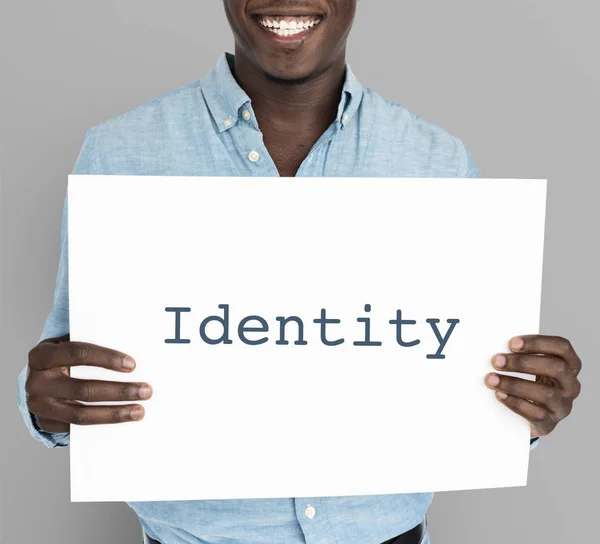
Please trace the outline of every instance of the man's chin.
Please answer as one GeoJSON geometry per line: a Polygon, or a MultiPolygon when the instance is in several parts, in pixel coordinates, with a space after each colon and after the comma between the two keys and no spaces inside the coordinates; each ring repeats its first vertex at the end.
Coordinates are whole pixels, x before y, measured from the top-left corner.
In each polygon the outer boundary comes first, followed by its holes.
{"type": "Polygon", "coordinates": [[[314,78],[319,72],[314,63],[292,62],[288,59],[279,63],[266,63],[262,68],[264,74],[268,79],[285,84],[297,84],[306,82],[314,78]]]}

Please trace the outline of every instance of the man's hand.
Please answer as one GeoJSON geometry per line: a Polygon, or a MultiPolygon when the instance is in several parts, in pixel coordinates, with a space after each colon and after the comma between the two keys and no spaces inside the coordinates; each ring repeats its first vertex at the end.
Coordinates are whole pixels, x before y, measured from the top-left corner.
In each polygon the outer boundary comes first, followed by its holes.
{"type": "Polygon", "coordinates": [[[559,422],[570,414],[574,400],[580,393],[581,385],[577,377],[581,370],[582,364],[568,339],[556,336],[526,335],[512,338],[508,346],[513,353],[497,354],[492,358],[492,365],[499,370],[532,374],[536,376],[535,381],[491,373],[486,376],[486,385],[495,391],[498,400],[529,421],[532,437],[543,436],[551,432],[559,422]]]}
{"type": "Polygon", "coordinates": [[[70,377],[70,367],[83,365],[100,367],[120,372],[131,372],[135,367],[135,361],[129,356],[123,353],[93,344],[69,341],[69,334],[59,338],[48,339],[41,342],[29,352],[29,372],[25,387],[28,398],[27,402],[29,410],[35,415],[42,430],[51,433],[69,432],[69,424],[83,425],[115,423],[140,420],[144,417],[144,408],[138,404],[88,406],[78,402],[121,401],[133,401],[149,399],[152,394],[152,388],[147,384],[75,379],[70,377]]]}

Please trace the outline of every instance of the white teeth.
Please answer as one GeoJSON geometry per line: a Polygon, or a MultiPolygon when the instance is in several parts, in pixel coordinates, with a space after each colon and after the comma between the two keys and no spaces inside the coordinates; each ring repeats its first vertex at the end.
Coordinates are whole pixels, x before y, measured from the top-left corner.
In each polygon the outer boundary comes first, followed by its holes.
{"type": "Polygon", "coordinates": [[[294,35],[312,28],[320,23],[320,19],[312,20],[277,20],[264,17],[258,19],[260,24],[267,29],[281,36],[289,36],[294,35]]]}
{"type": "Polygon", "coordinates": [[[271,28],[270,31],[280,36],[289,36],[301,33],[303,31],[298,29],[294,30],[286,29],[279,29],[271,28]]]}

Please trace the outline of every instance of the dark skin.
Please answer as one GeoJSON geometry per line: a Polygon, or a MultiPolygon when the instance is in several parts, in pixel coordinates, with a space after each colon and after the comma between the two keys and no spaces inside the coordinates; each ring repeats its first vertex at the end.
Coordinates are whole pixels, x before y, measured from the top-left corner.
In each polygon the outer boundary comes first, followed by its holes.
{"type": "MultiPolygon", "coordinates": [[[[355,16],[356,0],[224,0],[224,8],[235,38],[235,59],[234,77],[250,97],[266,146],[281,176],[294,176],[314,144],[335,119],[344,77],[346,42],[355,16]],[[319,19],[319,24],[306,35],[286,39],[275,37],[259,25],[257,17],[279,16],[300,15],[319,19]]],[[[138,401],[150,399],[152,393],[151,385],[139,382],[116,382],[70,378],[70,367],[80,365],[101,367],[117,372],[131,373],[136,363],[131,356],[102,346],[72,341],[66,336],[41,341],[29,354],[29,373],[26,385],[29,409],[37,418],[41,429],[48,432],[68,432],[70,424],[86,425],[131,422],[144,418],[144,408],[138,401]],[[79,402],[132,401],[126,405],[88,406],[79,402]]],[[[495,392],[497,400],[529,421],[532,437],[547,435],[569,414],[581,388],[578,376],[581,370],[581,361],[569,341],[559,336],[524,335],[510,340],[508,352],[492,356],[492,363],[498,371],[510,371],[535,375],[535,382],[492,372],[486,376],[485,384],[495,392]]]]}
{"type": "Polygon", "coordinates": [[[250,98],[267,148],[281,176],[294,176],[314,144],[335,119],[344,79],[346,43],[355,15],[356,0],[299,0],[295,1],[243,0],[224,0],[225,12],[235,38],[235,62],[234,77],[250,98]],[[322,17],[322,20],[309,37],[282,43],[260,27],[256,20],[256,16],[282,15],[293,14],[322,17]]]}

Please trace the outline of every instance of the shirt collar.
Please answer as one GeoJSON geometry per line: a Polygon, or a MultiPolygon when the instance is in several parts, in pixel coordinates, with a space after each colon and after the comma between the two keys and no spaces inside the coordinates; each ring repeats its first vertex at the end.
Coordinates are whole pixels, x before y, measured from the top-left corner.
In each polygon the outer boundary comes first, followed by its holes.
{"type": "Polygon", "coordinates": [[[348,124],[358,109],[363,96],[363,87],[351,69],[350,65],[347,61],[346,64],[345,79],[337,114],[336,121],[339,124],[343,127],[348,124]]]}
{"type": "MultiPolygon", "coordinates": [[[[201,88],[207,104],[216,124],[219,133],[228,130],[238,122],[240,115],[240,109],[252,101],[245,91],[239,86],[232,73],[230,65],[233,61],[234,55],[222,52],[216,64],[201,81],[201,88]]],[[[363,93],[363,87],[352,71],[348,62],[346,62],[345,78],[336,117],[336,123],[342,127],[350,121],[360,105],[363,93]]]]}

